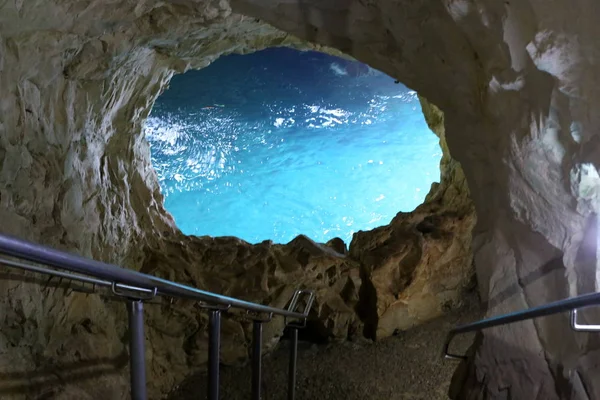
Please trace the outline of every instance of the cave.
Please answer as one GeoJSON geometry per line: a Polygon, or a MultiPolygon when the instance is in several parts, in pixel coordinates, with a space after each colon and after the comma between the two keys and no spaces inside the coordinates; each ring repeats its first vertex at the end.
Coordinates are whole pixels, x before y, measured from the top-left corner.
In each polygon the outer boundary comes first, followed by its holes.
{"type": "Polygon", "coordinates": [[[276,243],[288,243],[302,233],[317,242],[326,242],[337,237],[349,245],[353,234],[387,224],[399,212],[410,212],[422,203],[432,183],[439,182],[439,166],[441,155],[439,140],[427,125],[416,93],[388,76],[361,63],[322,53],[278,47],[243,55],[234,54],[220,58],[207,67],[175,76],[164,93],[159,96],[145,125],[144,132],[151,148],[151,160],[158,177],[166,208],[183,234],[199,236],[234,236],[252,243],[271,240],[276,243]]]}
{"type": "MultiPolygon", "coordinates": [[[[587,0],[569,2],[477,0],[395,2],[307,0],[264,3],[256,0],[109,2],[48,1],[2,2],[0,10],[0,232],[216,292],[282,307],[297,284],[315,289],[318,297],[310,320],[333,341],[359,336],[380,340],[432,319],[460,303],[475,273],[478,292],[487,315],[496,315],[598,290],[597,234],[599,141],[596,108],[597,3],[587,0]],[[388,225],[355,234],[346,255],[335,242],[317,243],[303,235],[284,245],[267,242],[253,245],[237,239],[184,236],[167,211],[142,128],[157,98],[175,74],[206,67],[221,56],[282,46],[350,57],[391,76],[417,92],[428,124],[441,140],[440,184],[432,186],[423,204],[410,213],[398,213],[388,225]]],[[[99,296],[65,292],[5,275],[2,280],[2,328],[0,332],[1,398],[126,399],[128,394],[124,308],[99,296]],[[71,372],[81,363],[96,369],[82,377],[71,372]]],[[[449,395],[456,399],[599,399],[597,356],[597,338],[571,331],[567,315],[557,315],[481,332],[470,351],[471,357],[456,370],[449,395]]],[[[148,308],[146,340],[150,398],[161,398],[206,362],[205,333],[206,317],[189,303],[148,308]]],[[[232,318],[223,320],[222,362],[229,365],[247,357],[248,327],[232,318]]],[[[268,347],[275,347],[283,331],[283,321],[274,320],[264,332],[268,347]]]]}

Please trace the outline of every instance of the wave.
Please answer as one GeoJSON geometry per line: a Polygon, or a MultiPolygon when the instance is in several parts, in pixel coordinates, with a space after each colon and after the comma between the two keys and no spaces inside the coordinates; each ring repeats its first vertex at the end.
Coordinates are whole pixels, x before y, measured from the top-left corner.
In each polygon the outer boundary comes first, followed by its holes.
{"type": "Polygon", "coordinates": [[[338,76],[347,76],[348,74],[347,70],[339,64],[334,62],[329,65],[330,70],[331,70],[338,76]]]}

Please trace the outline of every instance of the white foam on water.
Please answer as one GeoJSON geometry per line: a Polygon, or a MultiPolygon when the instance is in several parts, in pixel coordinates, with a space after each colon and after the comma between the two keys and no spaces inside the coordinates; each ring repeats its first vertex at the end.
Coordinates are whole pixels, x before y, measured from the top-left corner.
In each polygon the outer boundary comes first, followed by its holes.
{"type": "Polygon", "coordinates": [[[340,65],[336,63],[331,63],[329,66],[330,70],[331,70],[338,76],[344,76],[348,75],[348,73],[345,68],[344,68],[340,65]]]}

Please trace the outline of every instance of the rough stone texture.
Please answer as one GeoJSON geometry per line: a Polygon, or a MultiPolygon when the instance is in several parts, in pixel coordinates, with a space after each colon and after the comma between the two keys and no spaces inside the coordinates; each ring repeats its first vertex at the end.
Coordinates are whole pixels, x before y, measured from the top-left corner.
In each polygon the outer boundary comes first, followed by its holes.
{"type": "MultiPolygon", "coordinates": [[[[536,198],[532,188],[521,185],[507,191],[508,170],[517,177],[533,168],[526,160],[539,160],[538,144],[545,140],[549,149],[555,144],[541,128],[532,139],[527,126],[518,131],[522,121],[545,122],[529,112],[536,103],[522,90],[497,89],[510,105],[506,121],[492,118],[501,98],[483,96],[490,55],[481,51],[478,62],[463,27],[443,3],[431,1],[407,4],[336,1],[267,3],[233,2],[237,15],[226,0],[134,1],[0,0],[0,231],[209,290],[282,307],[297,286],[318,291],[310,329],[322,336],[341,339],[363,331],[381,337],[439,314],[444,307],[457,302],[470,269],[469,239],[474,216],[459,165],[446,154],[443,160],[443,181],[433,187],[426,204],[413,213],[398,215],[390,226],[357,235],[348,253],[338,240],[321,246],[301,236],[287,245],[260,244],[253,246],[234,238],[185,237],[178,231],[164,206],[141,127],[154,101],[174,73],[205,66],[220,55],[282,45],[348,53],[398,78],[444,109],[449,146],[461,162],[474,168],[466,174],[485,218],[480,224],[480,248],[489,236],[530,230],[531,222],[493,212],[490,198],[510,211],[506,193],[525,211],[536,198]],[[263,19],[301,38],[296,38],[266,24],[263,19]],[[509,149],[508,138],[520,138],[509,149]],[[504,165],[501,156],[515,162],[504,165]]],[[[3,269],[0,292],[9,294],[0,299],[0,398],[119,399],[128,397],[126,317],[123,305],[104,295],[77,293],[29,275],[26,282],[3,269]]],[[[151,398],[157,398],[205,361],[205,313],[190,302],[161,299],[147,307],[147,357],[151,398]]],[[[547,189],[544,181],[539,186],[555,196],[545,209],[535,208],[518,215],[539,219],[561,204],[555,225],[541,225],[546,233],[521,244],[544,242],[558,226],[571,247],[579,243],[566,216],[581,223],[591,208],[583,200],[577,210],[567,208],[568,187],[555,185],[547,189]]],[[[246,356],[249,324],[235,314],[223,321],[223,362],[230,363],[246,356]]],[[[506,284],[515,283],[514,262],[508,274],[493,264],[480,272],[480,285],[485,293],[489,281],[506,273],[506,284]]],[[[282,320],[275,320],[264,334],[270,348],[282,333],[282,320]]],[[[430,123],[440,135],[439,113],[424,104],[430,123]]],[[[493,53],[482,32],[471,33],[485,52],[493,53]]],[[[496,254],[482,247],[479,265],[486,265],[496,254]]],[[[525,254],[534,261],[548,256],[547,247],[525,254]]],[[[580,168],[583,178],[589,179],[596,170],[580,168]]],[[[522,336],[538,343],[531,328],[522,336]]],[[[575,157],[557,154],[577,166],[575,157]]],[[[551,78],[530,84],[550,85],[551,78]]],[[[502,303],[505,310],[522,305],[502,303]]]]}
{"type": "MultiPolygon", "coordinates": [[[[234,10],[259,17],[295,35],[343,50],[406,83],[444,111],[447,143],[453,157],[462,164],[478,216],[472,239],[479,288],[491,315],[522,309],[598,289],[597,224],[600,151],[598,112],[600,71],[597,65],[600,55],[598,40],[600,7],[595,0],[556,1],[538,0],[509,1],[491,0],[346,1],[309,0],[263,3],[257,0],[234,0],[234,10]]],[[[561,315],[484,331],[463,376],[457,376],[454,397],[464,399],[600,399],[597,356],[599,342],[589,335],[570,332],[566,315],[561,315]]]]}
{"type": "MultiPolygon", "coordinates": [[[[185,238],[164,210],[156,176],[149,162],[149,149],[141,134],[141,125],[157,95],[174,72],[203,66],[225,52],[246,52],[270,45],[297,45],[300,41],[252,19],[231,14],[227,2],[189,2],[185,4],[122,2],[0,2],[0,230],[20,237],[155,274],[213,291],[284,307],[295,287],[314,287],[319,295],[315,309],[319,332],[344,339],[357,323],[353,310],[360,284],[357,265],[328,249],[300,237],[287,246],[258,245],[253,247],[236,239],[185,238]]],[[[53,289],[42,285],[24,284],[16,280],[0,280],[0,290],[8,295],[1,300],[0,359],[0,398],[22,393],[57,398],[125,398],[128,388],[124,306],[106,298],[53,289]]],[[[205,312],[190,304],[148,306],[147,323],[149,380],[152,397],[166,391],[205,360],[205,312]]],[[[248,325],[231,318],[224,321],[223,362],[230,362],[245,356],[248,325]]],[[[276,320],[264,330],[269,348],[282,333],[282,320],[276,320]]]]}
{"type": "MultiPolygon", "coordinates": [[[[120,303],[110,302],[107,293],[93,294],[80,293],[61,287],[59,282],[29,278],[34,285],[20,283],[13,274],[13,281],[1,281],[10,295],[3,307],[9,314],[4,317],[2,333],[2,370],[7,372],[5,381],[0,383],[2,399],[18,393],[55,398],[124,398],[128,392],[125,312],[120,303]],[[44,296],[37,304],[35,295],[44,296]]],[[[322,338],[345,339],[359,331],[360,325],[354,310],[359,298],[358,290],[361,284],[357,263],[325,246],[317,244],[305,237],[300,236],[286,245],[274,245],[269,242],[251,245],[236,238],[181,238],[177,241],[163,240],[157,249],[152,249],[139,270],[227,295],[284,308],[297,287],[309,287],[315,290],[317,298],[311,313],[310,331],[322,338]]],[[[156,398],[170,389],[191,372],[203,366],[207,360],[207,314],[193,301],[159,298],[146,305],[147,349],[146,356],[150,380],[151,397],[156,398]]],[[[222,342],[221,361],[225,364],[232,364],[248,358],[252,323],[245,314],[233,311],[222,320],[222,342]]],[[[283,333],[284,323],[283,318],[275,317],[264,329],[266,352],[274,347],[283,333]]],[[[92,289],[85,286],[75,285],[70,288],[92,289]]]]}
{"type": "Polygon", "coordinates": [[[362,316],[365,322],[365,336],[375,338],[388,337],[398,330],[404,330],[440,315],[444,312],[460,305],[463,294],[473,277],[471,242],[471,232],[476,221],[474,207],[469,196],[469,192],[461,166],[449,156],[445,140],[443,112],[421,97],[423,112],[430,127],[439,137],[443,152],[440,183],[434,183],[424,203],[409,213],[398,213],[390,224],[367,232],[360,231],[354,235],[350,248],[350,256],[360,261],[364,285],[363,289],[362,316]]]}
{"type": "MultiPolygon", "coordinates": [[[[182,282],[230,296],[284,308],[291,297],[296,287],[309,287],[316,291],[317,299],[313,309],[311,328],[324,337],[344,339],[358,330],[359,325],[353,310],[357,302],[360,283],[357,264],[325,246],[317,244],[305,237],[300,236],[286,245],[276,245],[266,242],[253,246],[236,238],[191,238],[182,242],[166,241],[142,267],[142,271],[182,282]],[[189,266],[181,271],[177,265],[189,266]]],[[[148,339],[151,350],[150,364],[155,377],[161,378],[160,385],[163,392],[173,386],[192,369],[200,367],[207,361],[207,315],[193,301],[175,300],[171,306],[153,310],[150,315],[148,339]]],[[[233,313],[223,320],[221,361],[228,365],[247,358],[250,350],[248,346],[251,335],[251,323],[244,313],[233,313]]],[[[277,316],[272,322],[264,326],[265,350],[272,349],[283,332],[284,320],[277,316]]]]}

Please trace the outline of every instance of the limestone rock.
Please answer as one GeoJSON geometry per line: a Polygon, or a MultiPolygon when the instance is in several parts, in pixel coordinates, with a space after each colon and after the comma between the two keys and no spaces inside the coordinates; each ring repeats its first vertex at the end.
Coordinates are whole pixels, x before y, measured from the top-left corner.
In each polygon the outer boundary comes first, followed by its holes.
{"type": "MultiPolygon", "coordinates": [[[[344,339],[358,330],[359,323],[354,311],[359,299],[358,292],[361,284],[358,266],[355,262],[323,245],[318,244],[303,236],[299,236],[286,245],[274,245],[269,240],[255,246],[233,237],[212,238],[208,237],[191,237],[181,241],[162,241],[158,249],[153,249],[140,270],[225,295],[282,308],[286,307],[296,288],[309,288],[315,291],[316,297],[307,329],[323,338],[344,339]],[[172,268],[176,264],[183,268],[172,268]]],[[[192,302],[184,300],[175,300],[172,304],[149,309],[148,325],[151,329],[152,335],[149,339],[152,349],[151,365],[157,376],[161,377],[160,384],[162,390],[171,388],[178,382],[178,378],[203,365],[207,360],[207,339],[206,330],[208,319],[205,311],[192,302]]],[[[252,322],[246,314],[233,310],[223,317],[221,363],[230,364],[245,360],[249,357],[252,322]]],[[[265,352],[276,346],[284,330],[284,319],[276,316],[270,323],[264,325],[265,352]]]]}
{"type": "Polygon", "coordinates": [[[350,248],[350,255],[360,261],[363,271],[363,280],[368,280],[365,286],[370,287],[371,297],[364,298],[365,335],[378,338],[389,336],[398,330],[404,330],[440,315],[445,311],[458,306],[473,277],[471,241],[471,233],[476,221],[474,208],[460,163],[451,159],[445,140],[444,115],[438,108],[421,98],[424,114],[430,127],[439,137],[443,155],[441,163],[441,182],[433,184],[425,202],[410,213],[399,213],[388,225],[366,232],[361,231],[354,235],[350,248]]]}
{"type": "MultiPolygon", "coordinates": [[[[286,45],[319,49],[252,18],[232,14],[227,1],[84,3],[35,1],[27,2],[0,2],[0,230],[26,239],[219,292],[283,307],[294,289],[303,286],[319,291],[314,317],[322,335],[345,338],[356,322],[353,310],[360,282],[352,262],[326,248],[304,241],[287,246],[251,245],[232,238],[184,238],[163,206],[155,173],[150,164],[148,147],[140,128],[154,101],[174,73],[205,66],[224,53],[253,51],[267,46],[286,45]]],[[[10,295],[0,299],[2,322],[0,333],[0,373],[11,372],[10,379],[0,384],[0,398],[49,396],[53,398],[126,398],[128,387],[126,349],[126,315],[123,305],[94,294],[81,295],[37,277],[28,277],[29,284],[10,274],[10,280],[0,280],[0,290],[10,295]]],[[[160,304],[147,306],[147,356],[152,398],[170,389],[205,360],[205,313],[192,304],[169,304],[162,299],[160,304]]],[[[248,324],[233,317],[223,321],[224,363],[247,357],[248,324]]],[[[267,348],[276,344],[284,323],[278,319],[264,329],[267,348]]]]}
{"type": "MultiPolygon", "coordinates": [[[[435,1],[290,1],[265,4],[257,0],[234,0],[232,10],[260,18],[299,37],[338,48],[402,81],[444,111],[447,144],[453,158],[461,163],[477,213],[477,223],[473,233],[474,260],[480,293],[488,308],[488,315],[496,315],[543,304],[554,300],[598,290],[598,235],[600,144],[598,137],[600,118],[595,110],[600,102],[600,71],[597,66],[600,52],[597,4],[594,0],[578,0],[569,2],[477,0],[435,1]]],[[[567,317],[561,315],[485,331],[471,360],[470,373],[457,397],[462,399],[597,398],[600,394],[599,371],[588,363],[597,346],[588,335],[570,332],[567,317]]]]}
{"type": "Polygon", "coordinates": [[[441,210],[434,212],[427,209],[412,213],[402,213],[396,216],[391,224],[368,232],[359,232],[353,239],[351,250],[356,252],[375,292],[377,324],[369,334],[379,338],[392,335],[396,330],[405,330],[415,325],[436,317],[460,304],[461,299],[472,276],[472,256],[470,251],[470,241],[471,229],[475,221],[473,213],[469,215],[460,215],[450,211],[441,210]]]}
{"type": "MultiPolygon", "coordinates": [[[[163,241],[158,249],[149,250],[141,271],[223,294],[277,307],[285,307],[297,286],[315,289],[317,299],[310,316],[308,330],[325,338],[344,339],[358,331],[359,324],[354,309],[359,299],[358,290],[361,284],[358,265],[347,257],[301,236],[286,245],[274,245],[268,241],[255,246],[235,238],[190,237],[183,241],[163,241]]],[[[22,363],[33,357],[30,369],[40,372],[36,378],[25,376],[8,386],[26,386],[30,395],[40,395],[53,389],[54,395],[69,398],[82,390],[89,394],[100,390],[120,399],[128,390],[126,371],[128,360],[126,346],[126,309],[117,302],[107,303],[97,294],[86,294],[51,287],[40,291],[59,312],[50,312],[58,324],[48,321],[47,338],[41,338],[35,313],[29,320],[25,315],[36,312],[36,305],[29,292],[40,287],[14,282],[11,286],[27,295],[29,312],[22,308],[23,295],[9,289],[17,303],[9,303],[11,313],[5,317],[3,335],[5,369],[12,363],[22,363]],[[91,375],[76,387],[65,384],[86,373],[91,375]],[[33,345],[27,352],[11,350],[9,346],[21,346],[26,349],[33,345]],[[75,367],[73,372],[64,366],[69,362],[75,367]],[[38,345],[43,348],[42,354],[36,355],[38,345]]],[[[159,298],[146,305],[147,362],[150,375],[150,390],[154,397],[172,388],[191,371],[199,369],[207,360],[207,312],[196,303],[186,300],[159,298]]],[[[234,311],[223,315],[221,362],[230,364],[248,359],[251,334],[251,321],[248,315],[234,311]]],[[[282,317],[277,317],[264,326],[265,352],[275,346],[283,333],[284,323],[282,317]]]]}
{"type": "MultiPolygon", "coordinates": [[[[568,96],[554,89],[554,80],[529,65],[533,78],[527,91],[521,91],[510,72],[501,75],[497,68],[506,68],[503,39],[481,33],[501,31],[496,18],[482,24],[470,4],[421,0],[413,2],[326,1],[272,2],[210,0],[91,2],[63,0],[0,1],[0,230],[26,239],[228,295],[282,307],[297,287],[313,288],[318,293],[309,329],[317,335],[342,339],[362,331],[361,322],[383,335],[438,314],[448,300],[455,301],[469,273],[468,230],[474,218],[458,164],[445,156],[443,166],[451,177],[434,186],[426,204],[413,213],[398,215],[390,226],[358,235],[348,253],[338,240],[323,246],[301,236],[287,245],[260,244],[253,246],[234,238],[184,237],[166,211],[141,127],[153,104],[173,74],[205,66],[223,54],[248,52],[271,46],[290,46],[350,55],[401,80],[444,109],[448,147],[464,167],[479,213],[479,265],[488,265],[496,250],[484,240],[522,231],[541,232],[532,265],[539,265],[540,251],[573,255],[581,238],[573,233],[593,209],[593,170],[575,167],[579,159],[571,157],[580,146],[570,143],[565,151],[552,151],[557,141],[538,133],[530,139],[528,129],[544,109],[552,94],[556,113],[552,120],[552,128],[567,114],[568,96]],[[535,169],[546,166],[551,176],[562,178],[561,167],[573,172],[572,189],[587,195],[577,202],[566,186],[535,179],[535,169]],[[508,186],[507,177],[512,174],[533,184],[508,186]],[[552,200],[537,208],[532,206],[542,192],[552,200]],[[539,86],[549,93],[543,98],[532,95],[539,86]],[[401,260],[411,272],[397,266],[401,260]],[[493,117],[503,110],[502,120],[493,117]]],[[[58,282],[27,275],[25,281],[12,273],[0,279],[0,316],[0,373],[9,378],[0,383],[0,398],[121,399],[127,398],[126,317],[124,306],[101,294],[72,293],[58,282]]],[[[158,299],[147,307],[147,358],[151,398],[158,398],[206,360],[206,314],[191,302],[158,299]]],[[[223,320],[223,361],[229,363],[246,357],[250,325],[237,314],[223,320]]],[[[478,270],[483,293],[505,272],[507,286],[517,282],[517,269],[510,263],[478,270]]],[[[278,318],[264,330],[267,348],[276,344],[284,324],[278,318]]],[[[532,52],[542,65],[546,40],[539,34],[532,52]]],[[[585,144],[591,127],[573,123],[585,144]]],[[[525,332],[537,343],[536,333],[529,328],[525,332]]],[[[585,156],[591,164],[595,146],[585,156]]],[[[578,115],[590,115],[582,105],[578,115]]]]}

